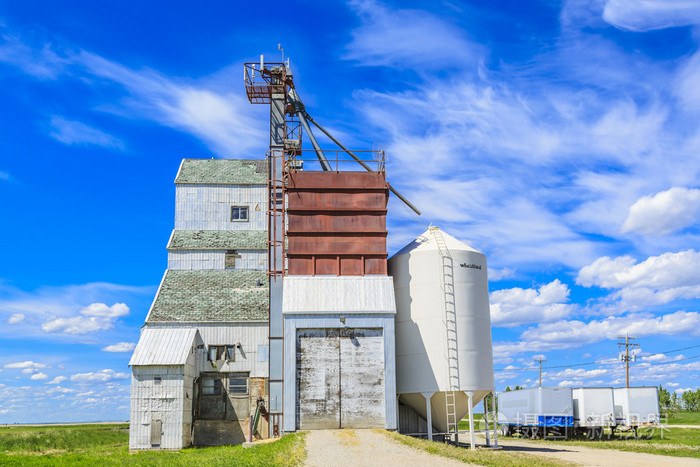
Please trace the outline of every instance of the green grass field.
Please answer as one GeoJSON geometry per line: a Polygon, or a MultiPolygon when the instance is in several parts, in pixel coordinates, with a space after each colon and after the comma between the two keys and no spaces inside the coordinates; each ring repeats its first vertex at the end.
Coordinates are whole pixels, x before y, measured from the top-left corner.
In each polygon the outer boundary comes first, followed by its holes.
{"type": "Polygon", "coordinates": [[[116,424],[114,425],[76,425],[72,426],[12,427],[0,427],[0,465],[20,466],[103,465],[137,465],[188,466],[199,464],[210,466],[234,465],[239,466],[281,465],[290,466],[301,465],[305,458],[304,433],[289,435],[277,441],[248,448],[234,446],[190,449],[174,452],[142,452],[128,454],[128,424],[116,424]]]}
{"type": "Polygon", "coordinates": [[[673,412],[668,415],[667,423],[671,425],[700,425],[700,412],[673,412]]]}

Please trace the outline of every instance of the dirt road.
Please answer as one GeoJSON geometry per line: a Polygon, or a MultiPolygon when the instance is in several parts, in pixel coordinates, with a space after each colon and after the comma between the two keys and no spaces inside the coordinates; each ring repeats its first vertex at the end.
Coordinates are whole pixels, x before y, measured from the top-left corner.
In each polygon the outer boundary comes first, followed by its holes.
{"type": "Polygon", "coordinates": [[[310,467],[341,466],[379,466],[386,467],[433,466],[463,466],[468,465],[455,460],[429,454],[395,442],[386,436],[378,432],[356,429],[358,430],[328,430],[310,431],[306,437],[306,448],[308,453],[306,465],[310,467]]]}
{"type": "Polygon", "coordinates": [[[554,443],[535,443],[518,440],[505,440],[499,439],[499,443],[505,450],[521,452],[566,461],[585,466],[628,466],[633,465],[637,467],[657,467],[669,465],[678,466],[700,466],[700,459],[677,457],[603,449],[597,449],[580,446],[558,445],[554,443]]]}

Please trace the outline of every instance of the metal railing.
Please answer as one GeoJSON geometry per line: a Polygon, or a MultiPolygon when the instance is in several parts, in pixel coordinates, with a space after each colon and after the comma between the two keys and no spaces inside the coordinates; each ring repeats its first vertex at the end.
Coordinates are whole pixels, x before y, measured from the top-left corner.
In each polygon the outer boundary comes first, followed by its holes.
{"type": "MultiPolygon", "coordinates": [[[[321,149],[333,171],[339,172],[344,171],[366,171],[355,160],[342,149],[321,149]]],[[[314,149],[299,149],[294,156],[290,156],[287,161],[287,166],[288,170],[321,171],[322,167],[320,162],[314,149]]],[[[353,152],[361,161],[377,172],[385,172],[385,152],[382,150],[362,150],[353,152]]]]}

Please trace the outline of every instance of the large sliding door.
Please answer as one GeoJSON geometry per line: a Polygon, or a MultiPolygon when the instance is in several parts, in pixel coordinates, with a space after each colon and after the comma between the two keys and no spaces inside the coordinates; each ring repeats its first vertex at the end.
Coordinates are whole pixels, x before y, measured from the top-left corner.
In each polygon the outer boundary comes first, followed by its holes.
{"type": "Polygon", "coordinates": [[[297,429],[369,428],[385,426],[384,379],[384,343],[381,329],[306,329],[297,331],[297,429]]]}

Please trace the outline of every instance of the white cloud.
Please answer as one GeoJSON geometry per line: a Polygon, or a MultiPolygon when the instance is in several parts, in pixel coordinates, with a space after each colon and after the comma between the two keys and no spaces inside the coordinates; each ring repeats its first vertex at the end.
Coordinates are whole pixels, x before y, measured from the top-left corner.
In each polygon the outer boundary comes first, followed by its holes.
{"type": "Polygon", "coordinates": [[[82,316],[76,316],[69,318],[54,318],[43,323],[41,327],[43,331],[50,333],[83,334],[112,328],[115,320],[129,314],[129,308],[123,303],[116,303],[110,307],[102,303],[94,303],[78,311],[82,316]]]}
{"type": "Polygon", "coordinates": [[[349,4],[359,15],[364,24],[351,32],[353,39],[347,46],[344,59],[357,61],[363,65],[374,66],[392,66],[400,69],[415,67],[419,69],[464,66],[468,63],[474,64],[483,53],[481,46],[468,40],[461,29],[425,10],[391,9],[374,0],[353,0],[349,4]]]}
{"type": "Polygon", "coordinates": [[[68,145],[94,145],[119,149],[124,149],[123,143],[118,139],[102,131],[80,122],[66,119],[60,116],[53,116],[50,123],[51,129],[49,135],[58,141],[68,145]]]}
{"type": "Polygon", "coordinates": [[[37,371],[39,371],[33,368],[24,368],[22,371],[23,374],[31,374],[37,371]]]}
{"type": "Polygon", "coordinates": [[[17,362],[4,365],[4,368],[11,369],[38,369],[49,368],[46,364],[39,363],[31,361],[25,361],[21,362],[17,362]]]}
{"type": "Polygon", "coordinates": [[[621,317],[609,317],[604,319],[587,322],[575,320],[543,324],[528,329],[521,334],[521,338],[533,348],[554,349],[572,348],[609,339],[615,339],[621,335],[629,334],[638,337],[643,337],[655,335],[700,335],[700,313],[693,312],[678,311],[658,317],[652,317],[642,314],[632,314],[621,317]]]}
{"type": "MultiPolygon", "coordinates": [[[[195,82],[190,79],[173,79],[150,69],[135,70],[86,51],[68,47],[34,38],[34,42],[44,42],[40,45],[27,45],[19,37],[5,36],[5,43],[0,45],[0,61],[14,65],[26,73],[45,79],[66,78],[94,82],[96,77],[120,86],[128,93],[126,98],[112,104],[107,103],[98,109],[129,118],[139,118],[155,121],[165,126],[186,132],[202,140],[213,150],[223,155],[246,153],[252,150],[263,150],[265,137],[263,113],[251,112],[251,105],[243,95],[242,87],[237,87],[232,93],[230,83],[239,76],[239,63],[211,77],[207,77],[195,82]]],[[[116,138],[79,122],[65,120],[55,116],[53,137],[67,144],[94,144],[111,147],[122,148],[123,144],[116,138]]]]}
{"type": "Polygon", "coordinates": [[[117,379],[121,379],[128,378],[130,375],[126,373],[119,372],[109,369],[105,369],[95,372],[81,373],[73,375],[69,378],[72,382],[81,383],[102,382],[102,383],[110,381],[117,379]]]}
{"type": "Polygon", "coordinates": [[[231,73],[227,73],[220,83],[215,81],[199,84],[180,82],[148,69],[137,71],[86,51],[81,51],[71,56],[75,63],[81,66],[87,74],[109,80],[124,87],[131,95],[113,109],[114,113],[154,120],[161,124],[178,130],[187,132],[202,140],[212,149],[223,155],[244,153],[253,149],[262,149],[260,142],[265,140],[265,135],[263,119],[257,119],[255,113],[251,112],[250,104],[240,92],[232,93],[230,89],[231,73]]]}
{"type": "Polygon", "coordinates": [[[602,18],[609,23],[621,29],[640,32],[696,24],[700,24],[700,4],[694,0],[606,0],[602,18]]]}
{"type": "Polygon", "coordinates": [[[700,190],[680,187],[674,187],[666,191],[660,192],[652,196],[645,196],[636,201],[630,208],[628,216],[621,226],[621,231],[625,233],[630,232],[648,235],[665,235],[697,223],[700,212],[700,190]]]}
{"type": "Polygon", "coordinates": [[[568,286],[557,279],[547,284],[543,285],[536,289],[513,288],[494,291],[490,294],[491,310],[491,321],[493,326],[510,327],[530,323],[550,322],[564,318],[570,315],[575,306],[567,304],[569,293],[568,286]]]}
{"type": "Polygon", "coordinates": [[[68,62],[66,58],[59,56],[52,48],[50,44],[44,44],[39,48],[31,47],[22,42],[20,38],[12,35],[2,35],[4,43],[0,44],[0,61],[12,64],[18,67],[24,72],[41,79],[55,79],[64,69],[68,62]]]}
{"type": "Polygon", "coordinates": [[[497,281],[508,278],[513,277],[515,273],[515,269],[510,268],[506,268],[496,269],[488,268],[488,281],[497,281]]]}
{"type": "Polygon", "coordinates": [[[133,351],[136,345],[135,343],[121,342],[117,344],[108,345],[108,346],[102,348],[103,351],[110,352],[128,352],[133,351]]]}
{"type": "Polygon", "coordinates": [[[47,384],[59,384],[67,379],[67,377],[65,376],[57,376],[52,380],[46,383],[47,384]]]}
{"type": "Polygon", "coordinates": [[[44,380],[48,379],[48,375],[42,372],[38,372],[40,373],[33,374],[30,378],[32,380],[44,380]]]}
{"type": "Polygon", "coordinates": [[[612,307],[604,310],[613,313],[623,310],[639,310],[649,306],[669,303],[678,299],[687,299],[700,298],[700,253],[692,250],[675,253],[667,253],[657,256],[653,256],[640,263],[630,256],[623,256],[612,259],[608,256],[599,258],[591,264],[581,268],[575,282],[586,287],[597,286],[610,289],[615,288],[620,289],[604,299],[612,307]]]}
{"type": "Polygon", "coordinates": [[[18,324],[24,321],[25,317],[25,315],[21,313],[13,313],[8,320],[8,324],[18,324]]]}

